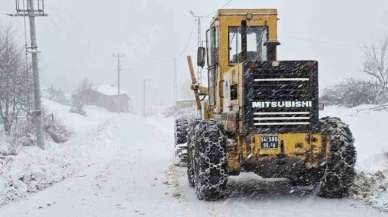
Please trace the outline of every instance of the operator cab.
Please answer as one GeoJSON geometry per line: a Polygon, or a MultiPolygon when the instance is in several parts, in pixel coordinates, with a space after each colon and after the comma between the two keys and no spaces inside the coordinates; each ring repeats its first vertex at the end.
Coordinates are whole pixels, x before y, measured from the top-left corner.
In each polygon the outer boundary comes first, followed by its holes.
{"type": "MultiPolygon", "coordinates": [[[[245,51],[246,53],[247,60],[253,62],[258,61],[276,60],[276,46],[280,44],[277,40],[277,9],[256,9],[252,10],[232,9],[221,9],[213,20],[210,27],[207,31],[206,36],[206,44],[207,62],[209,67],[213,67],[219,63],[223,69],[225,66],[231,66],[243,62],[243,57],[245,51]],[[227,39],[227,43],[220,41],[220,38],[227,39]],[[229,19],[232,15],[233,19],[229,19]]],[[[203,66],[204,62],[204,58],[202,52],[199,52],[198,59],[199,66],[203,66]]],[[[221,71],[226,71],[225,68],[221,71]]]]}
{"type": "Polygon", "coordinates": [[[208,100],[207,104],[210,114],[220,114],[227,110],[231,105],[231,100],[237,100],[238,88],[241,84],[238,77],[233,77],[232,73],[228,73],[232,70],[237,71],[242,67],[242,63],[248,61],[253,62],[276,61],[276,47],[280,44],[277,40],[277,26],[278,18],[276,9],[252,9],[248,10],[242,9],[221,9],[213,20],[206,34],[206,48],[199,48],[197,58],[198,66],[204,67],[205,63],[205,54],[207,54],[208,80],[208,100]],[[227,85],[227,90],[223,87],[227,85]]]}

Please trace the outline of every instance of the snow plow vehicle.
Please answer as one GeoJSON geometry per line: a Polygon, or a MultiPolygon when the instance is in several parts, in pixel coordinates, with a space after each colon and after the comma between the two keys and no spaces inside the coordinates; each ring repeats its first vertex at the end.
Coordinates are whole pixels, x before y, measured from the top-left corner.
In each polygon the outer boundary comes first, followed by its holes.
{"type": "Polygon", "coordinates": [[[179,132],[188,131],[174,135],[183,135],[187,138],[176,138],[176,141],[187,141],[187,175],[189,184],[194,187],[198,198],[206,200],[216,200],[225,196],[228,176],[235,176],[243,172],[254,172],[264,178],[288,178],[291,185],[300,186],[313,185],[317,186],[319,196],[329,198],[341,198],[347,196],[355,175],[356,150],[353,144],[354,140],[349,127],[338,118],[332,117],[319,118],[318,85],[318,62],[310,60],[296,61],[277,61],[277,48],[280,44],[277,38],[278,15],[276,9],[221,9],[211,23],[210,27],[207,31],[206,46],[198,48],[197,65],[203,68],[207,61],[208,77],[208,86],[204,87],[198,84],[190,56],[188,61],[193,83],[192,87],[197,103],[200,118],[185,122],[179,121],[177,127],[179,132]]]}

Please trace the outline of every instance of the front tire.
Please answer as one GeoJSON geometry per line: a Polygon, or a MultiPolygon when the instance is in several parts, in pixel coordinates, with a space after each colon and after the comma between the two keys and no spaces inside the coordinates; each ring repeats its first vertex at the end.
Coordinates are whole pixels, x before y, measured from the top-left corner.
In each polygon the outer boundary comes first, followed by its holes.
{"type": "Polygon", "coordinates": [[[195,132],[195,138],[193,150],[194,176],[194,180],[197,197],[201,200],[216,200],[224,196],[224,193],[226,189],[228,173],[227,158],[225,146],[226,141],[222,131],[215,120],[210,120],[208,121],[200,121],[197,126],[195,132]]]}
{"type": "Polygon", "coordinates": [[[356,151],[354,145],[354,139],[348,125],[344,123],[338,118],[328,117],[321,119],[321,134],[326,140],[328,147],[326,161],[318,195],[325,198],[342,198],[349,195],[349,190],[353,182],[355,175],[356,151]]]}

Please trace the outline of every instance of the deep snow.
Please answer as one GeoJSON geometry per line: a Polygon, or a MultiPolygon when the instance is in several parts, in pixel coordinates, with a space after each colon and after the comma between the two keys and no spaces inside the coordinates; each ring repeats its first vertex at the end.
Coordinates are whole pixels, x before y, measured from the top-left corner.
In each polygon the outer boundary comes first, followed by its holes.
{"type": "MultiPolygon", "coordinates": [[[[78,134],[65,145],[51,145],[49,150],[43,152],[36,150],[30,152],[26,149],[28,158],[16,157],[22,162],[22,166],[16,164],[15,167],[25,168],[24,163],[36,168],[44,165],[44,171],[63,163],[54,163],[58,160],[67,163],[68,169],[57,168],[52,170],[65,175],[65,180],[37,193],[28,195],[26,199],[20,200],[0,208],[0,216],[15,217],[30,216],[48,217],[57,216],[61,217],[76,216],[86,217],[97,216],[202,216],[310,216],[388,216],[387,214],[353,199],[332,200],[322,199],[315,196],[312,188],[291,188],[283,180],[263,180],[253,174],[245,174],[240,177],[231,177],[229,184],[230,193],[227,199],[215,202],[198,201],[192,188],[187,185],[185,169],[173,166],[173,119],[156,116],[145,118],[129,114],[115,115],[96,108],[87,108],[88,116],[84,117],[69,113],[67,108],[48,102],[48,107],[78,134]]],[[[372,168],[367,165],[368,159],[377,159],[386,145],[377,141],[388,141],[381,124],[384,120],[388,121],[388,112],[364,112],[357,113],[355,109],[328,108],[323,114],[337,114],[350,124],[355,136],[359,156],[358,170],[373,171],[385,168],[379,159],[372,168]]]]}

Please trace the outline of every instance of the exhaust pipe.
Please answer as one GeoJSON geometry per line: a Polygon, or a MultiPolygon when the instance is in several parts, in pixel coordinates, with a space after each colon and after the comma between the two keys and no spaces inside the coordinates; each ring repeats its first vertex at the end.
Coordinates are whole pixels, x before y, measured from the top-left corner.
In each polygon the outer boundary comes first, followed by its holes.
{"type": "Polygon", "coordinates": [[[241,55],[240,59],[242,63],[243,62],[247,61],[248,57],[247,46],[247,21],[245,20],[244,19],[241,23],[240,29],[241,35],[241,55]]]}
{"type": "Polygon", "coordinates": [[[267,60],[273,62],[273,61],[277,61],[277,46],[281,45],[280,44],[280,42],[276,41],[269,41],[264,44],[267,48],[267,60]]]}

